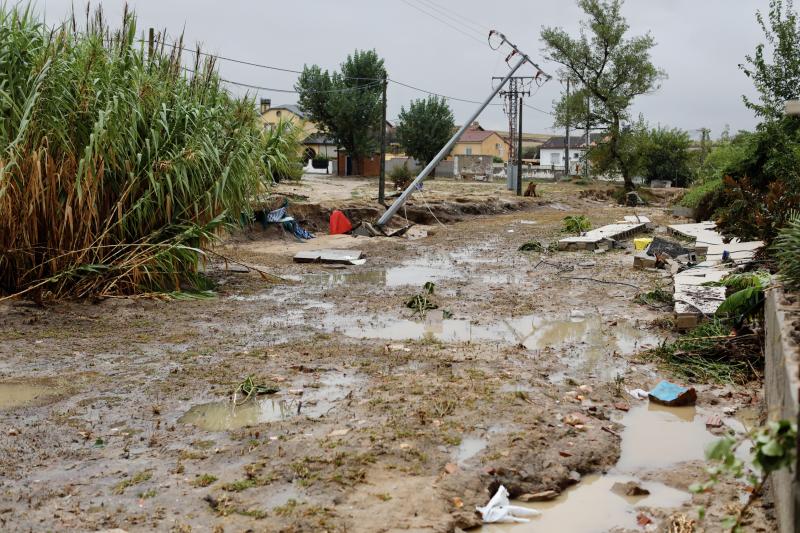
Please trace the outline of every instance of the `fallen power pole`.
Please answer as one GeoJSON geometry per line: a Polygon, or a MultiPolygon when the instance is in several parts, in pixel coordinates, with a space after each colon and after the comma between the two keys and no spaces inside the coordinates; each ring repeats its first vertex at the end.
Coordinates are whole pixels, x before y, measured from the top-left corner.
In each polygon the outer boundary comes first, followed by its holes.
{"type": "Polygon", "coordinates": [[[404,204],[418,186],[450,151],[460,137],[497,95],[514,75],[526,62],[537,68],[539,74],[548,80],[552,77],[547,74],[534,62],[514,44],[507,40],[504,35],[493,30],[489,35],[490,40],[493,35],[497,35],[502,40],[500,45],[507,44],[512,48],[512,52],[507,56],[506,61],[519,54],[520,59],[516,62],[510,71],[473,114],[466,120],[462,126],[440,151],[420,173],[408,187],[380,218],[376,224],[378,226],[385,226],[404,204]]]}

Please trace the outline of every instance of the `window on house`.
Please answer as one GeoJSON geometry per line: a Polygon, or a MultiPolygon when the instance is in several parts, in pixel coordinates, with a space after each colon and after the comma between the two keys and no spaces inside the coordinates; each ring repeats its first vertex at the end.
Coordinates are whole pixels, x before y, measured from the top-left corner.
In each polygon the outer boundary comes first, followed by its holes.
{"type": "Polygon", "coordinates": [[[281,117],[281,112],[279,109],[276,113],[277,116],[280,117],[281,117]]]}
{"type": "Polygon", "coordinates": [[[472,149],[471,147],[467,147],[465,151],[467,153],[465,154],[469,156],[473,155],[472,153],[472,149]]]}

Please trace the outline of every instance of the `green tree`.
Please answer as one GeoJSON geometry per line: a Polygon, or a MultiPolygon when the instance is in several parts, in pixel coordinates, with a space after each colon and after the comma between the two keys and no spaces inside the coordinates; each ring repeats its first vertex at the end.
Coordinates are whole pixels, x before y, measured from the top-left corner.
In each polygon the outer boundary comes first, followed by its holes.
{"type": "Polygon", "coordinates": [[[582,22],[579,37],[573,38],[562,28],[544,27],[541,36],[549,59],[563,66],[562,74],[578,81],[594,100],[594,113],[608,128],[609,138],[607,150],[610,162],[623,177],[626,189],[633,190],[633,166],[621,144],[623,121],[628,118],[628,111],[635,97],[654,91],[665,74],[653,65],[650,58],[650,50],[656,43],[649,34],[625,39],[629,27],[621,12],[622,0],[579,0],[578,4],[587,15],[587,20],[582,22]]]}
{"type": "Polygon", "coordinates": [[[408,111],[402,106],[397,127],[397,136],[400,143],[408,155],[427,165],[449,140],[455,127],[453,114],[444,98],[431,96],[426,99],[419,99],[411,102],[408,111]]]}
{"type": "Polygon", "coordinates": [[[333,72],[323,71],[318,65],[306,66],[299,77],[295,87],[299,94],[299,105],[320,128],[353,157],[355,174],[360,173],[359,159],[371,155],[377,147],[377,138],[382,119],[382,84],[386,73],[383,61],[374,50],[364,51],[356,50],[341,66],[341,72],[333,72]]]}
{"type": "Polygon", "coordinates": [[[800,94],[800,26],[793,5],[793,0],[770,0],[767,18],[760,11],[756,13],[756,18],[764,33],[767,42],[758,45],[754,55],[748,55],[744,64],[738,65],[752,81],[759,93],[760,103],[753,102],[744,95],[743,99],[747,107],[755,111],[758,116],[770,121],[783,116],[784,101],[798,98],[800,94]]]}
{"type": "Polygon", "coordinates": [[[639,144],[641,159],[642,172],[645,179],[649,182],[656,179],[672,180],[675,186],[684,187],[690,183],[694,174],[692,166],[692,154],[688,151],[692,143],[687,132],[677,129],[656,128],[645,132],[639,144]]]}

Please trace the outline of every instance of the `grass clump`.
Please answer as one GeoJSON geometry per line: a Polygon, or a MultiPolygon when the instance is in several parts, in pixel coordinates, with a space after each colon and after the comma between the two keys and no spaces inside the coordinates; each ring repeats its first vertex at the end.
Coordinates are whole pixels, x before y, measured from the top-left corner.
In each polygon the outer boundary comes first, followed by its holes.
{"type": "Polygon", "coordinates": [[[114,487],[114,494],[120,495],[124,493],[127,488],[143,483],[151,479],[152,475],[152,471],[142,471],[136,473],[132,476],[121,481],[114,487]]]}
{"type": "Polygon", "coordinates": [[[562,222],[562,230],[564,233],[580,235],[585,232],[591,229],[592,225],[588,218],[583,215],[571,215],[564,218],[562,222]]]}
{"type": "Polygon", "coordinates": [[[653,290],[648,292],[638,294],[634,300],[638,303],[654,307],[660,307],[673,304],[673,295],[668,291],[661,287],[657,287],[653,290]]]}
{"type": "Polygon", "coordinates": [[[672,343],[665,342],[648,353],[664,363],[677,374],[693,381],[742,384],[758,377],[759,371],[763,366],[763,357],[761,353],[761,337],[754,333],[739,335],[731,335],[731,328],[723,319],[711,318],[672,343]]]}
{"type": "Polygon", "coordinates": [[[217,477],[209,474],[202,474],[193,480],[192,484],[197,487],[208,487],[218,479],[217,477]]]}
{"type": "Polygon", "coordinates": [[[206,290],[210,288],[197,269],[202,250],[227,225],[243,222],[260,183],[268,179],[280,160],[294,157],[278,137],[287,135],[288,127],[264,137],[252,98],[232,98],[217,74],[214,59],[194,55],[188,69],[180,48],[167,47],[159,34],[152,52],[137,36],[136,17],[126,10],[120,28],[112,31],[99,8],[82,29],[74,20],[54,28],[47,27],[30,7],[4,3],[0,8],[0,95],[0,293],[25,295],[33,298],[103,296],[155,291],[206,290]]]}

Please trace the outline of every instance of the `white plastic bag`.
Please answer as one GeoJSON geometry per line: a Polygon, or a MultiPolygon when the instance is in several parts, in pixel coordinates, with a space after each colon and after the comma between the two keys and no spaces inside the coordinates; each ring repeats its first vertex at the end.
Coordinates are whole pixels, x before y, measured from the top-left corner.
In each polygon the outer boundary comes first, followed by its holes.
{"type": "Polygon", "coordinates": [[[476,507],[476,510],[481,513],[484,523],[525,523],[530,520],[520,517],[531,516],[537,516],[541,514],[539,511],[522,507],[510,505],[509,494],[506,488],[501,485],[495,494],[485,507],[476,507]]]}

